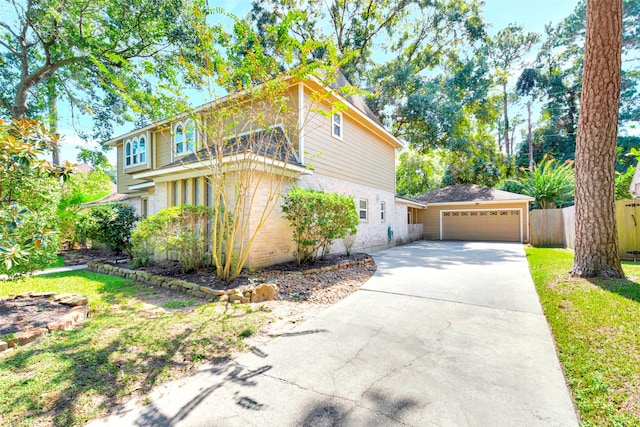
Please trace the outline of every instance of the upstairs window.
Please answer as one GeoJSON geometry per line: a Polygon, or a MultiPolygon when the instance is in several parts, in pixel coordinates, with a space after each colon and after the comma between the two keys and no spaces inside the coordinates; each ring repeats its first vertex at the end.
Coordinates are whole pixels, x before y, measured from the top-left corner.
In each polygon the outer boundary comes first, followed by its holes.
{"type": "Polygon", "coordinates": [[[138,138],[134,138],[132,146],[133,146],[132,153],[132,164],[137,164],[139,163],[138,159],[138,138]]]}
{"type": "Polygon", "coordinates": [[[183,123],[181,121],[175,125],[174,132],[174,153],[177,155],[184,155],[195,151],[196,145],[196,129],[195,120],[190,119],[183,123]]]}
{"type": "Polygon", "coordinates": [[[359,202],[359,216],[360,220],[365,221],[368,219],[368,201],[365,199],[360,199],[359,202]]]}
{"type": "Polygon", "coordinates": [[[125,165],[130,167],[132,159],[131,158],[131,141],[129,140],[127,140],[125,144],[125,165]]]}
{"type": "Polygon", "coordinates": [[[332,136],[336,138],[341,140],[343,134],[342,129],[343,119],[341,111],[333,114],[332,119],[332,136]]]}
{"type": "Polygon", "coordinates": [[[146,138],[142,135],[139,139],[139,146],[138,144],[139,150],[139,162],[142,163],[146,163],[146,138]]]}
{"type": "Polygon", "coordinates": [[[174,140],[175,154],[179,155],[185,153],[185,133],[183,125],[180,123],[176,125],[174,133],[174,140]]]}
{"type": "Polygon", "coordinates": [[[185,128],[186,151],[191,152],[195,150],[196,135],[195,130],[195,124],[194,120],[189,119],[186,123],[185,128]]]}
{"type": "Polygon", "coordinates": [[[141,135],[139,136],[125,141],[124,148],[124,163],[125,167],[132,167],[143,164],[146,164],[147,159],[146,156],[146,135],[141,135]]]}

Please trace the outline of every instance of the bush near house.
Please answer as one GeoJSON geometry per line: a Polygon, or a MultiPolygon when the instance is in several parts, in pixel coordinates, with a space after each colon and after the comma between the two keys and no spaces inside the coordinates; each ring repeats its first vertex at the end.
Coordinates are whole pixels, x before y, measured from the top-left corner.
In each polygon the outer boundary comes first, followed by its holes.
{"type": "Polygon", "coordinates": [[[93,207],[85,214],[81,215],[78,221],[79,233],[83,239],[87,239],[104,243],[110,249],[119,255],[124,251],[130,252],[131,246],[131,234],[134,227],[139,218],[136,214],[134,206],[126,204],[119,203],[117,204],[101,205],[93,207]]]}
{"type": "Polygon", "coordinates": [[[149,257],[157,251],[164,252],[175,251],[183,271],[186,272],[193,271],[211,264],[211,257],[206,254],[210,235],[207,231],[207,225],[212,217],[212,211],[210,207],[190,205],[183,205],[164,209],[140,222],[132,234],[133,255],[137,264],[145,264],[149,257]]]}
{"type": "Polygon", "coordinates": [[[315,260],[321,248],[321,257],[326,256],[333,241],[356,233],[359,220],[353,197],[309,189],[294,187],[289,193],[284,196],[285,201],[282,206],[283,217],[288,220],[293,230],[293,238],[296,245],[295,257],[298,264],[315,260]]]}
{"type": "Polygon", "coordinates": [[[59,228],[61,239],[61,244],[71,249],[75,244],[80,242],[76,225],[79,219],[82,204],[97,200],[111,193],[111,180],[108,174],[102,170],[93,170],[87,173],[74,173],[64,184],[62,190],[62,196],[58,206],[59,228]]]}

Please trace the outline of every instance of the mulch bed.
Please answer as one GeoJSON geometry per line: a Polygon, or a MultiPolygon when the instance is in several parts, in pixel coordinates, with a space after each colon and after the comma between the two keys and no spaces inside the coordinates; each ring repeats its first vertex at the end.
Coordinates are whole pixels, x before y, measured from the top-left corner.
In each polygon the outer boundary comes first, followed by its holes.
{"type": "MultiPolygon", "coordinates": [[[[310,263],[298,265],[294,262],[274,265],[266,269],[242,276],[231,282],[219,281],[212,270],[208,269],[183,274],[177,261],[167,260],[159,262],[152,262],[145,266],[134,268],[154,275],[176,278],[218,290],[228,290],[250,284],[253,279],[277,284],[280,290],[280,299],[295,302],[303,301],[320,304],[332,304],[355,291],[375,273],[376,267],[374,263],[361,263],[371,256],[363,253],[355,253],[350,256],[344,255],[329,255],[325,259],[310,263]],[[355,260],[358,264],[330,271],[321,271],[311,274],[291,274],[297,272],[301,273],[310,270],[318,270],[345,262],[355,260]]],[[[82,249],[62,252],[66,259],[68,255],[74,259],[92,260],[111,263],[119,267],[131,269],[125,255],[117,255],[105,250],[82,249]]]]}

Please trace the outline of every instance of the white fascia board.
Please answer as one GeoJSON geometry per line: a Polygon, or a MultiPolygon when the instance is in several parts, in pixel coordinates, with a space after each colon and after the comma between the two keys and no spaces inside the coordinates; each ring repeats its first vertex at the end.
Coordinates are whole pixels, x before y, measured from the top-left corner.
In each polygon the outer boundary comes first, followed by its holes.
{"type": "Polygon", "coordinates": [[[417,202],[408,200],[403,198],[395,197],[395,202],[401,204],[405,204],[411,207],[418,208],[426,209],[428,205],[421,203],[417,202]]]}
{"type": "Polygon", "coordinates": [[[148,188],[156,186],[154,182],[144,182],[146,183],[137,184],[128,186],[128,190],[131,191],[148,188]]]}
{"type": "Polygon", "coordinates": [[[469,206],[478,205],[505,204],[506,203],[532,203],[535,199],[531,197],[531,198],[516,200],[491,201],[483,201],[461,202],[438,202],[436,203],[426,202],[427,206],[437,206],[458,205],[471,205],[469,206]]]}

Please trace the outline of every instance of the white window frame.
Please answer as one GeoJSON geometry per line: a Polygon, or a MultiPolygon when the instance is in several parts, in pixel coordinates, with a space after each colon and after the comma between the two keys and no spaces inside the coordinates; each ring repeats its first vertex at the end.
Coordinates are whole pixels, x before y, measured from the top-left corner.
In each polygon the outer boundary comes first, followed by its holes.
{"type": "Polygon", "coordinates": [[[384,223],[386,222],[386,205],[384,201],[383,201],[381,202],[380,203],[380,208],[381,218],[381,222],[384,223]]]}
{"type": "Polygon", "coordinates": [[[181,157],[192,153],[197,150],[197,127],[194,119],[186,119],[188,120],[176,122],[173,127],[172,140],[172,153],[174,157],[181,157]],[[182,144],[182,150],[178,152],[178,142],[176,139],[179,127],[181,128],[183,137],[182,144]],[[191,126],[192,134],[191,138],[188,137],[188,133],[187,131],[191,126]]]}
{"type": "Polygon", "coordinates": [[[124,162],[124,167],[127,168],[132,166],[131,162],[132,158],[132,141],[128,139],[128,140],[125,141],[124,146],[123,152],[124,162]]]}
{"type": "Polygon", "coordinates": [[[344,123],[343,116],[342,112],[334,112],[331,117],[331,136],[339,140],[343,140],[344,131],[344,123]],[[336,122],[336,117],[340,118],[339,119],[339,123],[336,122]],[[338,129],[338,133],[336,133],[336,125],[338,129]]]}
{"type": "Polygon", "coordinates": [[[358,206],[358,212],[360,220],[364,222],[368,221],[368,199],[359,199],[358,206]],[[362,206],[363,201],[364,203],[364,209],[362,206]],[[363,218],[363,214],[364,212],[364,216],[363,218]]]}
{"type": "Polygon", "coordinates": [[[124,169],[137,167],[143,165],[148,166],[148,152],[147,148],[149,139],[145,132],[125,141],[123,147],[123,163],[124,169]],[[144,146],[140,145],[141,140],[144,142],[144,146]],[[130,149],[127,151],[127,146],[130,149]]]}

